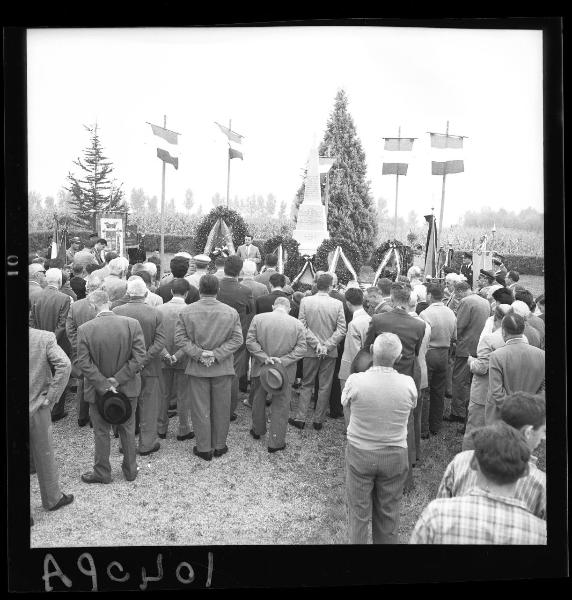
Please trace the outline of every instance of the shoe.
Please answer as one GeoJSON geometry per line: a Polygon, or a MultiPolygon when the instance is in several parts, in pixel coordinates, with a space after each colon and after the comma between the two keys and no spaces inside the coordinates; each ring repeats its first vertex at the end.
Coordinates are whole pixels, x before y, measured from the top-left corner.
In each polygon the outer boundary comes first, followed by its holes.
{"type": "Polygon", "coordinates": [[[252,405],[248,399],[249,398],[247,398],[243,400],[243,404],[248,407],[251,408],[252,408],[252,405]]]}
{"type": "Polygon", "coordinates": [[[270,453],[274,453],[285,449],[286,445],[281,446],[283,447],[268,447],[268,452],[270,453]]]}
{"type": "Polygon", "coordinates": [[[215,449],[214,452],[214,457],[220,457],[227,453],[228,451],[228,446],[225,445],[222,449],[215,449]]]}
{"type": "Polygon", "coordinates": [[[137,475],[133,476],[135,477],[129,478],[125,476],[125,480],[129,482],[134,482],[137,477],[137,475]]]}
{"type": "Polygon", "coordinates": [[[70,495],[62,494],[61,498],[56,505],[49,509],[50,511],[54,511],[67,505],[72,503],[74,499],[74,497],[71,493],[70,495]]]}
{"type": "Polygon", "coordinates": [[[321,423],[314,422],[313,424],[313,428],[316,430],[321,430],[323,428],[323,424],[321,423]]]}
{"type": "Polygon", "coordinates": [[[213,460],[212,459],[212,452],[199,452],[196,446],[194,446],[193,449],[193,454],[207,461],[213,460]]]}
{"type": "Polygon", "coordinates": [[[166,439],[166,434],[164,434],[158,433],[157,436],[161,439],[166,439]]]}
{"type": "Polygon", "coordinates": [[[177,435],[177,440],[179,441],[183,441],[192,439],[195,437],[195,433],[191,431],[187,434],[182,436],[177,435]]]}
{"type": "Polygon", "coordinates": [[[236,420],[237,418],[237,414],[235,413],[233,413],[230,418],[230,420],[231,422],[236,420]]]}
{"type": "Polygon", "coordinates": [[[255,433],[254,429],[251,428],[249,432],[252,437],[256,440],[260,439],[261,436],[255,433]]]}
{"type": "Polygon", "coordinates": [[[52,422],[56,422],[68,416],[68,412],[66,411],[64,411],[64,412],[60,414],[55,416],[53,415],[51,416],[51,420],[52,422]]]}
{"type": "Polygon", "coordinates": [[[288,421],[289,424],[301,430],[304,429],[305,425],[306,424],[302,421],[298,421],[292,418],[289,418],[288,421]]]}
{"type": "Polygon", "coordinates": [[[156,452],[160,449],[160,443],[157,442],[150,450],[142,452],[140,450],[139,454],[142,456],[146,456],[156,452]]]}
{"type": "Polygon", "coordinates": [[[91,483],[108,484],[112,482],[110,481],[105,481],[99,478],[92,472],[88,472],[81,475],[81,479],[84,483],[93,484],[91,483]]]}
{"type": "Polygon", "coordinates": [[[86,418],[82,418],[84,419],[78,418],[78,420],[77,420],[79,428],[86,426],[89,422],[90,424],[90,418],[88,417],[86,418]]]}
{"type": "Polygon", "coordinates": [[[458,422],[463,423],[465,422],[465,418],[450,414],[450,415],[445,416],[444,415],[443,420],[449,422],[458,422]]]}

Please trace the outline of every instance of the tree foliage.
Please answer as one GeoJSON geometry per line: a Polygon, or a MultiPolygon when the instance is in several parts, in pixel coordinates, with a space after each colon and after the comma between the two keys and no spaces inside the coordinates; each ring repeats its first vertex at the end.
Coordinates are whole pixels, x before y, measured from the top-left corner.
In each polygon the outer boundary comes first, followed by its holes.
{"type": "Polygon", "coordinates": [[[489,230],[494,226],[497,228],[511,228],[529,231],[535,231],[539,232],[543,231],[544,221],[543,214],[530,207],[521,210],[518,214],[512,211],[508,211],[503,208],[496,210],[489,207],[485,207],[478,211],[469,211],[464,215],[463,224],[467,227],[482,227],[489,230]]]}
{"type": "Polygon", "coordinates": [[[203,250],[206,244],[209,233],[219,218],[222,218],[231,231],[232,239],[235,249],[240,245],[244,243],[244,237],[248,230],[246,223],[240,214],[234,210],[221,206],[217,206],[210,211],[207,215],[203,217],[198,225],[196,232],[195,246],[199,252],[203,250]]]}
{"type": "MultiPolygon", "coordinates": [[[[361,256],[361,250],[353,240],[343,237],[327,238],[321,243],[316,252],[314,264],[316,270],[328,271],[329,267],[328,258],[329,253],[334,251],[338,245],[341,246],[342,250],[357,274],[364,263],[361,256]]],[[[338,261],[335,272],[340,283],[345,284],[354,277],[346,267],[341,257],[338,261]]]]}
{"type": "Polygon", "coordinates": [[[263,259],[267,254],[275,252],[278,247],[282,245],[284,255],[287,259],[284,265],[284,274],[290,278],[290,280],[294,279],[299,272],[305,262],[300,255],[299,250],[299,242],[295,240],[289,235],[283,235],[279,234],[266,240],[262,249],[263,259]]]}
{"type": "Polygon", "coordinates": [[[73,163],[80,169],[80,174],[76,176],[70,172],[67,177],[68,185],[65,189],[70,193],[69,203],[78,224],[95,229],[96,217],[96,211],[107,210],[125,210],[124,195],[121,184],[117,185],[116,181],[112,179],[113,167],[111,161],[104,155],[98,132],[98,125],[89,126],[83,126],[89,132],[90,140],[90,145],[83,150],[83,158],[78,157],[73,163]]]}

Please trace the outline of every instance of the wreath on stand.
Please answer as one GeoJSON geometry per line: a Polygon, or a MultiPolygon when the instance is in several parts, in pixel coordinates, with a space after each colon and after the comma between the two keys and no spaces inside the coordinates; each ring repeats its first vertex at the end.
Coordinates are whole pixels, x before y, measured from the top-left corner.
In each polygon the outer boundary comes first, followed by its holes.
{"type": "Polygon", "coordinates": [[[262,250],[262,260],[264,261],[266,255],[277,252],[278,247],[282,244],[284,265],[284,274],[292,281],[297,275],[305,263],[299,252],[299,242],[288,236],[277,235],[265,241],[262,250]]]}
{"type": "MultiPolygon", "coordinates": [[[[362,262],[361,253],[356,244],[344,239],[336,239],[326,238],[318,248],[314,260],[314,266],[316,270],[329,271],[328,254],[335,250],[339,245],[354,269],[359,272],[362,262]]],[[[345,285],[354,278],[350,271],[346,267],[343,260],[338,260],[337,266],[335,272],[338,278],[339,284],[345,285]]]]}
{"type": "MultiPolygon", "coordinates": [[[[200,222],[197,228],[195,240],[195,248],[197,252],[202,253],[204,249],[211,231],[220,218],[227,225],[231,235],[233,244],[235,248],[244,243],[244,237],[248,230],[245,222],[241,215],[236,211],[222,206],[218,206],[210,211],[200,222]]],[[[223,239],[214,241],[213,248],[213,252],[217,247],[222,252],[227,243],[223,239]]],[[[210,255],[213,259],[215,254],[211,251],[210,255]]]]}
{"type": "Polygon", "coordinates": [[[398,275],[407,275],[407,272],[413,264],[414,253],[411,247],[396,239],[387,241],[379,246],[372,254],[370,263],[376,272],[386,257],[389,258],[379,277],[388,277],[394,281],[398,275]],[[387,256],[394,248],[395,252],[387,256]],[[399,255],[397,260],[395,254],[399,255]],[[396,267],[399,263],[399,268],[396,267]]]}

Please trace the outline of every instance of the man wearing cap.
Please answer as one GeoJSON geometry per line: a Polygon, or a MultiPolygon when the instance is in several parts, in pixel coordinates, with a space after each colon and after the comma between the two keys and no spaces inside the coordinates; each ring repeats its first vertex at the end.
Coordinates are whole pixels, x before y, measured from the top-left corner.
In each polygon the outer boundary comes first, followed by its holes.
{"type": "Polygon", "coordinates": [[[187,307],[180,315],[175,328],[175,346],[183,350],[189,358],[185,373],[190,376],[191,414],[197,440],[192,453],[209,462],[213,456],[221,458],[228,450],[226,443],[230,420],[231,387],[234,375],[233,354],[244,343],[239,315],[235,309],[217,300],[219,281],[214,275],[205,275],[201,278],[199,290],[201,299],[187,307]]]}
{"type": "Polygon", "coordinates": [[[484,269],[481,269],[477,284],[478,289],[477,293],[490,302],[492,299],[492,293],[503,286],[496,281],[496,277],[492,271],[488,271],[484,269]]]}
{"type": "Polygon", "coordinates": [[[106,292],[98,290],[89,294],[88,299],[96,313],[96,317],[81,325],[77,331],[77,363],[85,378],[84,397],[90,405],[90,416],[93,426],[95,442],[95,456],[93,472],[84,473],[81,477],[82,481],[89,484],[94,483],[111,483],[110,447],[110,423],[105,421],[98,408],[97,401],[108,391],[122,392],[129,400],[131,407],[131,415],[128,420],[118,426],[123,454],[122,472],[128,481],[133,481],[137,476],[137,469],[135,439],[135,416],[137,401],[141,388],[141,379],[139,371],[146,357],[145,340],[141,326],[136,319],[118,315],[109,310],[109,299],[106,292]]]}
{"type": "Polygon", "coordinates": [[[196,271],[191,275],[186,276],[185,278],[192,286],[198,290],[201,277],[208,273],[208,269],[210,262],[210,256],[203,254],[199,254],[194,256],[194,260],[196,267],[196,271]]]}
{"type": "Polygon", "coordinates": [[[72,237],[70,241],[70,247],[66,251],[66,263],[69,264],[73,263],[75,254],[79,251],[81,243],[80,237],[72,237]]]}
{"type": "Polygon", "coordinates": [[[501,275],[504,279],[509,271],[507,269],[503,263],[504,259],[501,255],[494,253],[492,261],[493,265],[493,268],[495,276],[501,275]]]}
{"type": "Polygon", "coordinates": [[[464,276],[472,289],[473,285],[473,271],[472,254],[464,251],[462,260],[462,264],[460,268],[460,274],[464,276]]]}
{"type": "Polygon", "coordinates": [[[246,260],[252,260],[256,265],[260,264],[261,260],[261,256],[259,248],[253,245],[252,244],[252,237],[250,234],[246,234],[245,237],[244,244],[239,246],[237,250],[237,254],[241,259],[246,260]]]}
{"type": "Polygon", "coordinates": [[[160,444],[157,439],[157,421],[159,410],[159,378],[161,374],[161,352],[165,346],[166,338],[164,328],[162,324],[162,313],[144,301],[148,290],[145,283],[139,276],[133,276],[127,283],[127,295],[131,297],[129,302],[113,309],[114,314],[131,317],[137,320],[142,328],[145,340],[146,355],[139,368],[141,373],[141,390],[138,400],[139,422],[140,434],[138,451],[142,455],[147,455],[160,450],[160,444]]]}
{"type": "Polygon", "coordinates": [[[265,312],[254,317],[247,334],[246,343],[248,349],[254,358],[251,375],[252,379],[253,399],[251,436],[257,439],[266,434],[266,396],[268,392],[273,396],[270,412],[270,432],[268,440],[268,451],[272,453],[285,448],[285,440],[291,397],[291,386],[294,382],[296,374],[296,363],[304,356],[306,349],[306,335],[302,322],[289,315],[290,303],[287,298],[277,297],[273,305],[272,312],[265,312]]]}

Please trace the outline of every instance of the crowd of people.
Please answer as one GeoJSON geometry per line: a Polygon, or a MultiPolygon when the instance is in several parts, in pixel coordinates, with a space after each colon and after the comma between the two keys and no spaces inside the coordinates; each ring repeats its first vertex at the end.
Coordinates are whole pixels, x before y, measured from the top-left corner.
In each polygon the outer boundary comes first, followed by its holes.
{"type": "Polygon", "coordinates": [[[444,280],[423,278],[420,268],[411,267],[406,276],[382,277],[364,290],[356,280],[339,287],[335,273],[317,272],[312,286],[295,285],[278,270],[276,255],[262,257],[248,235],[236,254],[218,257],[212,270],[210,257],[179,252],[170,260],[170,272],[161,277],[157,250],[146,262],[133,264],[114,252],[105,252],[105,241],[94,234],[82,251],[79,238],[72,239],[65,261],[30,255],[30,469],[37,473],[44,509],[55,510],[73,502],[73,495],[61,492],[51,436],[52,423],[68,416],[65,405],[76,399],[78,426],[94,428],[94,467],[80,478],[86,484],[111,484],[110,435],[119,436],[123,475],[128,482],[137,478],[137,457],[160,452],[170,417],[178,416],[177,441],[191,441],[195,460],[210,461],[229,452],[227,441],[230,425],[236,418],[240,391],[249,393],[243,401],[252,411],[251,438],[265,441],[269,453],[287,451],[287,432],[311,427],[317,432],[328,426],[328,419],[344,419],[347,505],[350,543],[397,543],[401,499],[414,485],[414,467],[422,458],[423,440],[439,434],[443,421],[458,422],[463,451],[447,466],[436,499],[425,508],[411,536],[410,543],[511,544],[546,544],[546,481],[531,454],[545,436],[546,421],[544,392],[545,360],[544,296],[536,298],[519,283],[519,273],[505,268],[500,257],[495,257],[494,271],[480,270],[474,290],[470,254],[465,255],[460,272],[447,267],[444,280]]]}

